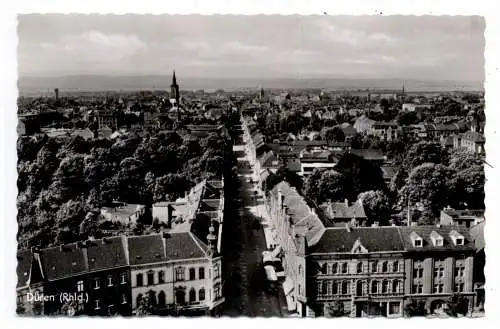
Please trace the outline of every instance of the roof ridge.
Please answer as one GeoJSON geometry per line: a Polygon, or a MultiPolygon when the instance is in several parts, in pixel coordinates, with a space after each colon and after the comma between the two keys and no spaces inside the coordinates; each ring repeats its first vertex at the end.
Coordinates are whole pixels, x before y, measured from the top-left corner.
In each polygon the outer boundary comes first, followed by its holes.
{"type": "Polygon", "coordinates": [[[196,244],[200,249],[204,255],[208,257],[208,253],[203,249],[199,242],[203,242],[202,241],[198,241],[199,239],[193,234],[191,233],[193,232],[187,232],[194,241],[196,244]]]}

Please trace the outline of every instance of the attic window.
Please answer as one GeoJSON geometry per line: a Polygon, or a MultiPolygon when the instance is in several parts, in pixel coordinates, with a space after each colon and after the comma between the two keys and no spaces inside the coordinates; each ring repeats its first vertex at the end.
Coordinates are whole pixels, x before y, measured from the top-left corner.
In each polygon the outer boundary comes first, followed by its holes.
{"type": "Polygon", "coordinates": [[[456,238],[455,243],[457,245],[464,245],[464,240],[461,238],[456,238]]]}
{"type": "Polygon", "coordinates": [[[449,235],[451,235],[450,236],[454,242],[454,243],[456,246],[460,246],[464,245],[465,241],[464,236],[459,233],[455,230],[452,230],[449,235]]]}
{"type": "Polygon", "coordinates": [[[423,241],[422,239],[417,233],[413,232],[410,235],[410,237],[412,241],[413,245],[415,248],[419,248],[423,246],[423,241]]]}
{"type": "Polygon", "coordinates": [[[432,241],[434,246],[437,247],[442,247],[443,245],[443,237],[436,232],[437,231],[432,231],[430,235],[430,237],[432,241]]]}

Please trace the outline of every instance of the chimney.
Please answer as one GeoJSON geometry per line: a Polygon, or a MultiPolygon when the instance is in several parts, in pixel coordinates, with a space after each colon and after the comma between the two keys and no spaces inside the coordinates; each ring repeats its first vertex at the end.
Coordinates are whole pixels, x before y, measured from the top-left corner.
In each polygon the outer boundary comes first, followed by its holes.
{"type": "Polygon", "coordinates": [[[344,200],[344,202],[346,207],[349,207],[349,202],[347,198],[344,200]]]}
{"type": "Polygon", "coordinates": [[[351,228],[349,224],[347,223],[346,222],[345,227],[347,231],[347,232],[351,232],[351,228]]]}

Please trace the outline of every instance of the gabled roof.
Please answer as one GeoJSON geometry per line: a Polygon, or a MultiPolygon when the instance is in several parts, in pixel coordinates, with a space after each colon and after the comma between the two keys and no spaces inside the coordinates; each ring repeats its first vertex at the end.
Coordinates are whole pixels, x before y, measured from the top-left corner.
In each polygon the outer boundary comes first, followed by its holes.
{"type": "Polygon", "coordinates": [[[474,249],[474,242],[467,230],[455,227],[438,227],[430,225],[428,226],[399,227],[400,232],[406,249],[416,251],[441,250],[445,249],[452,250],[469,250],[474,249]],[[450,236],[450,231],[455,230],[464,236],[465,241],[463,246],[457,246],[456,247],[450,236]],[[423,246],[421,247],[415,248],[411,240],[410,235],[414,232],[422,238],[423,242],[423,246]],[[440,235],[443,239],[443,246],[434,246],[431,237],[433,231],[440,235]]]}
{"type": "Polygon", "coordinates": [[[477,132],[472,131],[468,131],[462,135],[462,138],[465,139],[472,141],[476,143],[484,143],[485,141],[485,139],[483,135],[477,132]]]}
{"type": "Polygon", "coordinates": [[[334,222],[343,220],[357,218],[361,219],[366,218],[366,215],[362,203],[358,200],[350,206],[344,202],[330,202],[321,206],[322,209],[327,218],[325,218],[325,224],[327,227],[332,226],[334,222]]]}
{"type": "Polygon", "coordinates": [[[314,245],[320,238],[325,228],[323,224],[317,215],[308,205],[302,196],[286,182],[281,181],[271,191],[272,196],[277,200],[281,192],[283,198],[283,204],[285,207],[290,220],[290,224],[295,226],[297,230],[302,232],[305,234],[307,245],[314,245]]]}
{"type": "Polygon", "coordinates": [[[362,244],[369,252],[392,251],[404,251],[404,245],[400,238],[397,227],[377,227],[375,228],[351,228],[348,230],[345,228],[327,228],[319,242],[313,247],[308,249],[309,253],[334,253],[338,252],[343,253],[350,253],[357,242],[359,240],[362,244]]]}
{"type": "Polygon", "coordinates": [[[174,233],[170,234],[164,233],[165,241],[166,259],[169,260],[187,259],[194,258],[202,258],[208,256],[208,246],[193,234],[190,232],[184,232],[180,233],[174,233]]]}
{"type": "Polygon", "coordinates": [[[17,265],[16,269],[17,273],[17,279],[18,279],[16,287],[23,287],[29,284],[32,284],[40,282],[43,280],[43,276],[41,267],[38,259],[35,255],[31,250],[22,250],[17,252],[17,265]]]}
{"type": "Polygon", "coordinates": [[[156,263],[166,261],[165,251],[163,241],[161,235],[156,234],[154,235],[132,236],[128,237],[128,245],[129,259],[130,265],[139,265],[143,264],[156,263]]]}
{"type": "Polygon", "coordinates": [[[126,257],[125,247],[121,237],[110,237],[98,240],[88,241],[86,246],[87,250],[88,265],[89,271],[95,271],[128,265],[128,261],[126,257]]]}
{"type": "Polygon", "coordinates": [[[74,276],[85,273],[87,269],[86,259],[83,248],[79,248],[76,243],[58,247],[43,249],[41,258],[45,274],[48,280],[55,280],[71,276],[74,276]]]}

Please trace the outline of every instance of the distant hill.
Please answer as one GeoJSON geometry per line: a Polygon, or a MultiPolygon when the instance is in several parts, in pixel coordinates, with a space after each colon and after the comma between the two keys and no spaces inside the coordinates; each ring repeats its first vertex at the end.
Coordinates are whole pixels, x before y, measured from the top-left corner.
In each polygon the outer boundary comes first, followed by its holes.
{"type": "MultiPolygon", "coordinates": [[[[319,88],[333,90],[380,89],[401,89],[403,83],[406,91],[452,91],[456,90],[473,91],[483,90],[483,82],[445,81],[386,79],[355,79],[307,78],[303,79],[295,78],[258,79],[236,78],[198,78],[178,76],[178,82],[183,90],[210,89],[221,89],[228,90],[255,88],[262,86],[263,88],[284,89],[319,88]]],[[[155,90],[162,89],[168,91],[172,77],[167,75],[120,76],[76,75],[74,76],[46,77],[21,77],[18,82],[18,87],[21,94],[44,93],[52,90],[57,87],[61,92],[68,91],[108,91],[155,90]]]]}

